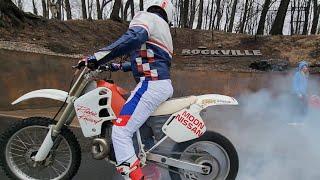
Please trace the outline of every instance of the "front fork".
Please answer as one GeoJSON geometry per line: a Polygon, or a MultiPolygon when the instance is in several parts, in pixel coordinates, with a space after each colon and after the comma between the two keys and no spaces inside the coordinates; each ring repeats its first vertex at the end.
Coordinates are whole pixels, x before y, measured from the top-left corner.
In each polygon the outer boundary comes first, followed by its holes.
{"type": "Polygon", "coordinates": [[[88,78],[84,78],[85,73],[87,69],[84,69],[71,89],[69,93],[70,94],[67,98],[68,105],[66,107],[63,113],[59,119],[56,125],[51,125],[49,126],[49,130],[37,153],[36,154],[33,158],[35,162],[40,162],[46,159],[50,152],[51,151],[56,149],[59,145],[62,140],[62,139],[59,135],[61,131],[61,130],[65,125],[69,126],[74,118],[75,116],[74,102],[81,94],[85,88],[88,83],[88,78]]]}

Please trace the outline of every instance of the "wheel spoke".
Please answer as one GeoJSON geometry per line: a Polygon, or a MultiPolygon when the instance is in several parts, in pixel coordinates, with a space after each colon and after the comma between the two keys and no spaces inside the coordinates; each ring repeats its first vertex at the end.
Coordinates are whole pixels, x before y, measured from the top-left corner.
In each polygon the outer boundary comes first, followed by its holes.
{"type": "Polygon", "coordinates": [[[11,147],[10,149],[22,152],[26,152],[25,149],[19,149],[11,147]]]}
{"type": "Polygon", "coordinates": [[[31,142],[34,146],[36,144],[33,140],[31,136],[30,138],[30,134],[28,132],[24,132],[24,133],[26,136],[25,137],[31,140],[28,142],[32,141],[31,142]]]}
{"type": "Polygon", "coordinates": [[[54,161],[56,161],[60,166],[64,168],[64,170],[68,168],[65,167],[65,164],[60,161],[59,161],[55,159],[54,161]]]}
{"type": "Polygon", "coordinates": [[[17,157],[24,157],[24,155],[16,154],[11,152],[9,153],[17,157]]]}

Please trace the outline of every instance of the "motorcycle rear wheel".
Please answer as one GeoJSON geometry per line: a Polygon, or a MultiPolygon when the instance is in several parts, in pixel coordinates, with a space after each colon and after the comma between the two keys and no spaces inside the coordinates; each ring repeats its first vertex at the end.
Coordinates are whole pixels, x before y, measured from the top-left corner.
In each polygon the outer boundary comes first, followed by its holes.
{"type": "Polygon", "coordinates": [[[55,151],[51,151],[46,159],[42,162],[35,165],[35,163],[31,157],[34,156],[41,145],[49,129],[48,125],[55,124],[51,119],[43,117],[31,117],[14,123],[11,127],[1,135],[0,142],[0,165],[7,176],[11,179],[41,179],[70,180],[77,172],[81,162],[81,151],[79,143],[73,133],[65,127],[61,129],[60,137],[62,138],[61,142],[55,151]]]}
{"type": "Polygon", "coordinates": [[[181,154],[175,156],[175,158],[189,162],[194,163],[205,165],[210,167],[210,171],[208,175],[184,170],[173,167],[169,167],[172,171],[169,172],[172,180],[183,180],[187,179],[198,180],[235,180],[238,172],[239,165],[239,161],[237,152],[232,143],[225,137],[218,133],[214,132],[207,132],[199,138],[185,142],[176,144],[174,147],[174,152],[181,152],[181,154]],[[201,155],[195,155],[197,154],[203,154],[201,155]]]}

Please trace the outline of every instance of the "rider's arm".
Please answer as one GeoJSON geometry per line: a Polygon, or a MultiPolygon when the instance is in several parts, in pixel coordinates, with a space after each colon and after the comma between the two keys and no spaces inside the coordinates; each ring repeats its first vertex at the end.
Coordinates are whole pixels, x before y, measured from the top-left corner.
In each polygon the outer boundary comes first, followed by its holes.
{"type": "Polygon", "coordinates": [[[129,54],[135,50],[139,49],[141,46],[143,44],[148,40],[150,36],[150,32],[154,31],[155,25],[153,20],[151,16],[150,18],[150,13],[144,12],[140,12],[135,15],[135,17],[131,20],[128,31],[120,37],[117,41],[106,47],[100,50],[96,53],[94,54],[96,59],[98,60],[98,65],[103,64],[117,57],[127,54],[129,54]]]}
{"type": "Polygon", "coordinates": [[[109,61],[115,58],[123,55],[128,54],[137,49],[141,47],[141,45],[147,41],[148,39],[148,32],[145,28],[136,26],[132,26],[134,27],[130,27],[128,31],[124,34],[116,41],[110,45],[106,47],[101,49],[97,52],[94,54],[96,59],[98,60],[98,64],[104,64],[109,61]]]}

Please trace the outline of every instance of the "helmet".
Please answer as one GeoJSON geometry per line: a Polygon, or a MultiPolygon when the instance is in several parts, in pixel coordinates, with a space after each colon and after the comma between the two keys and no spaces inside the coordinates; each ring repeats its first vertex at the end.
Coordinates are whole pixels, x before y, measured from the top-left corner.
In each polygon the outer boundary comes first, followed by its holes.
{"type": "Polygon", "coordinates": [[[146,9],[149,10],[147,9],[153,6],[157,6],[163,9],[165,12],[167,16],[169,22],[167,23],[171,23],[173,21],[174,7],[171,1],[172,0],[150,0],[148,3],[148,5],[146,9]]]}

